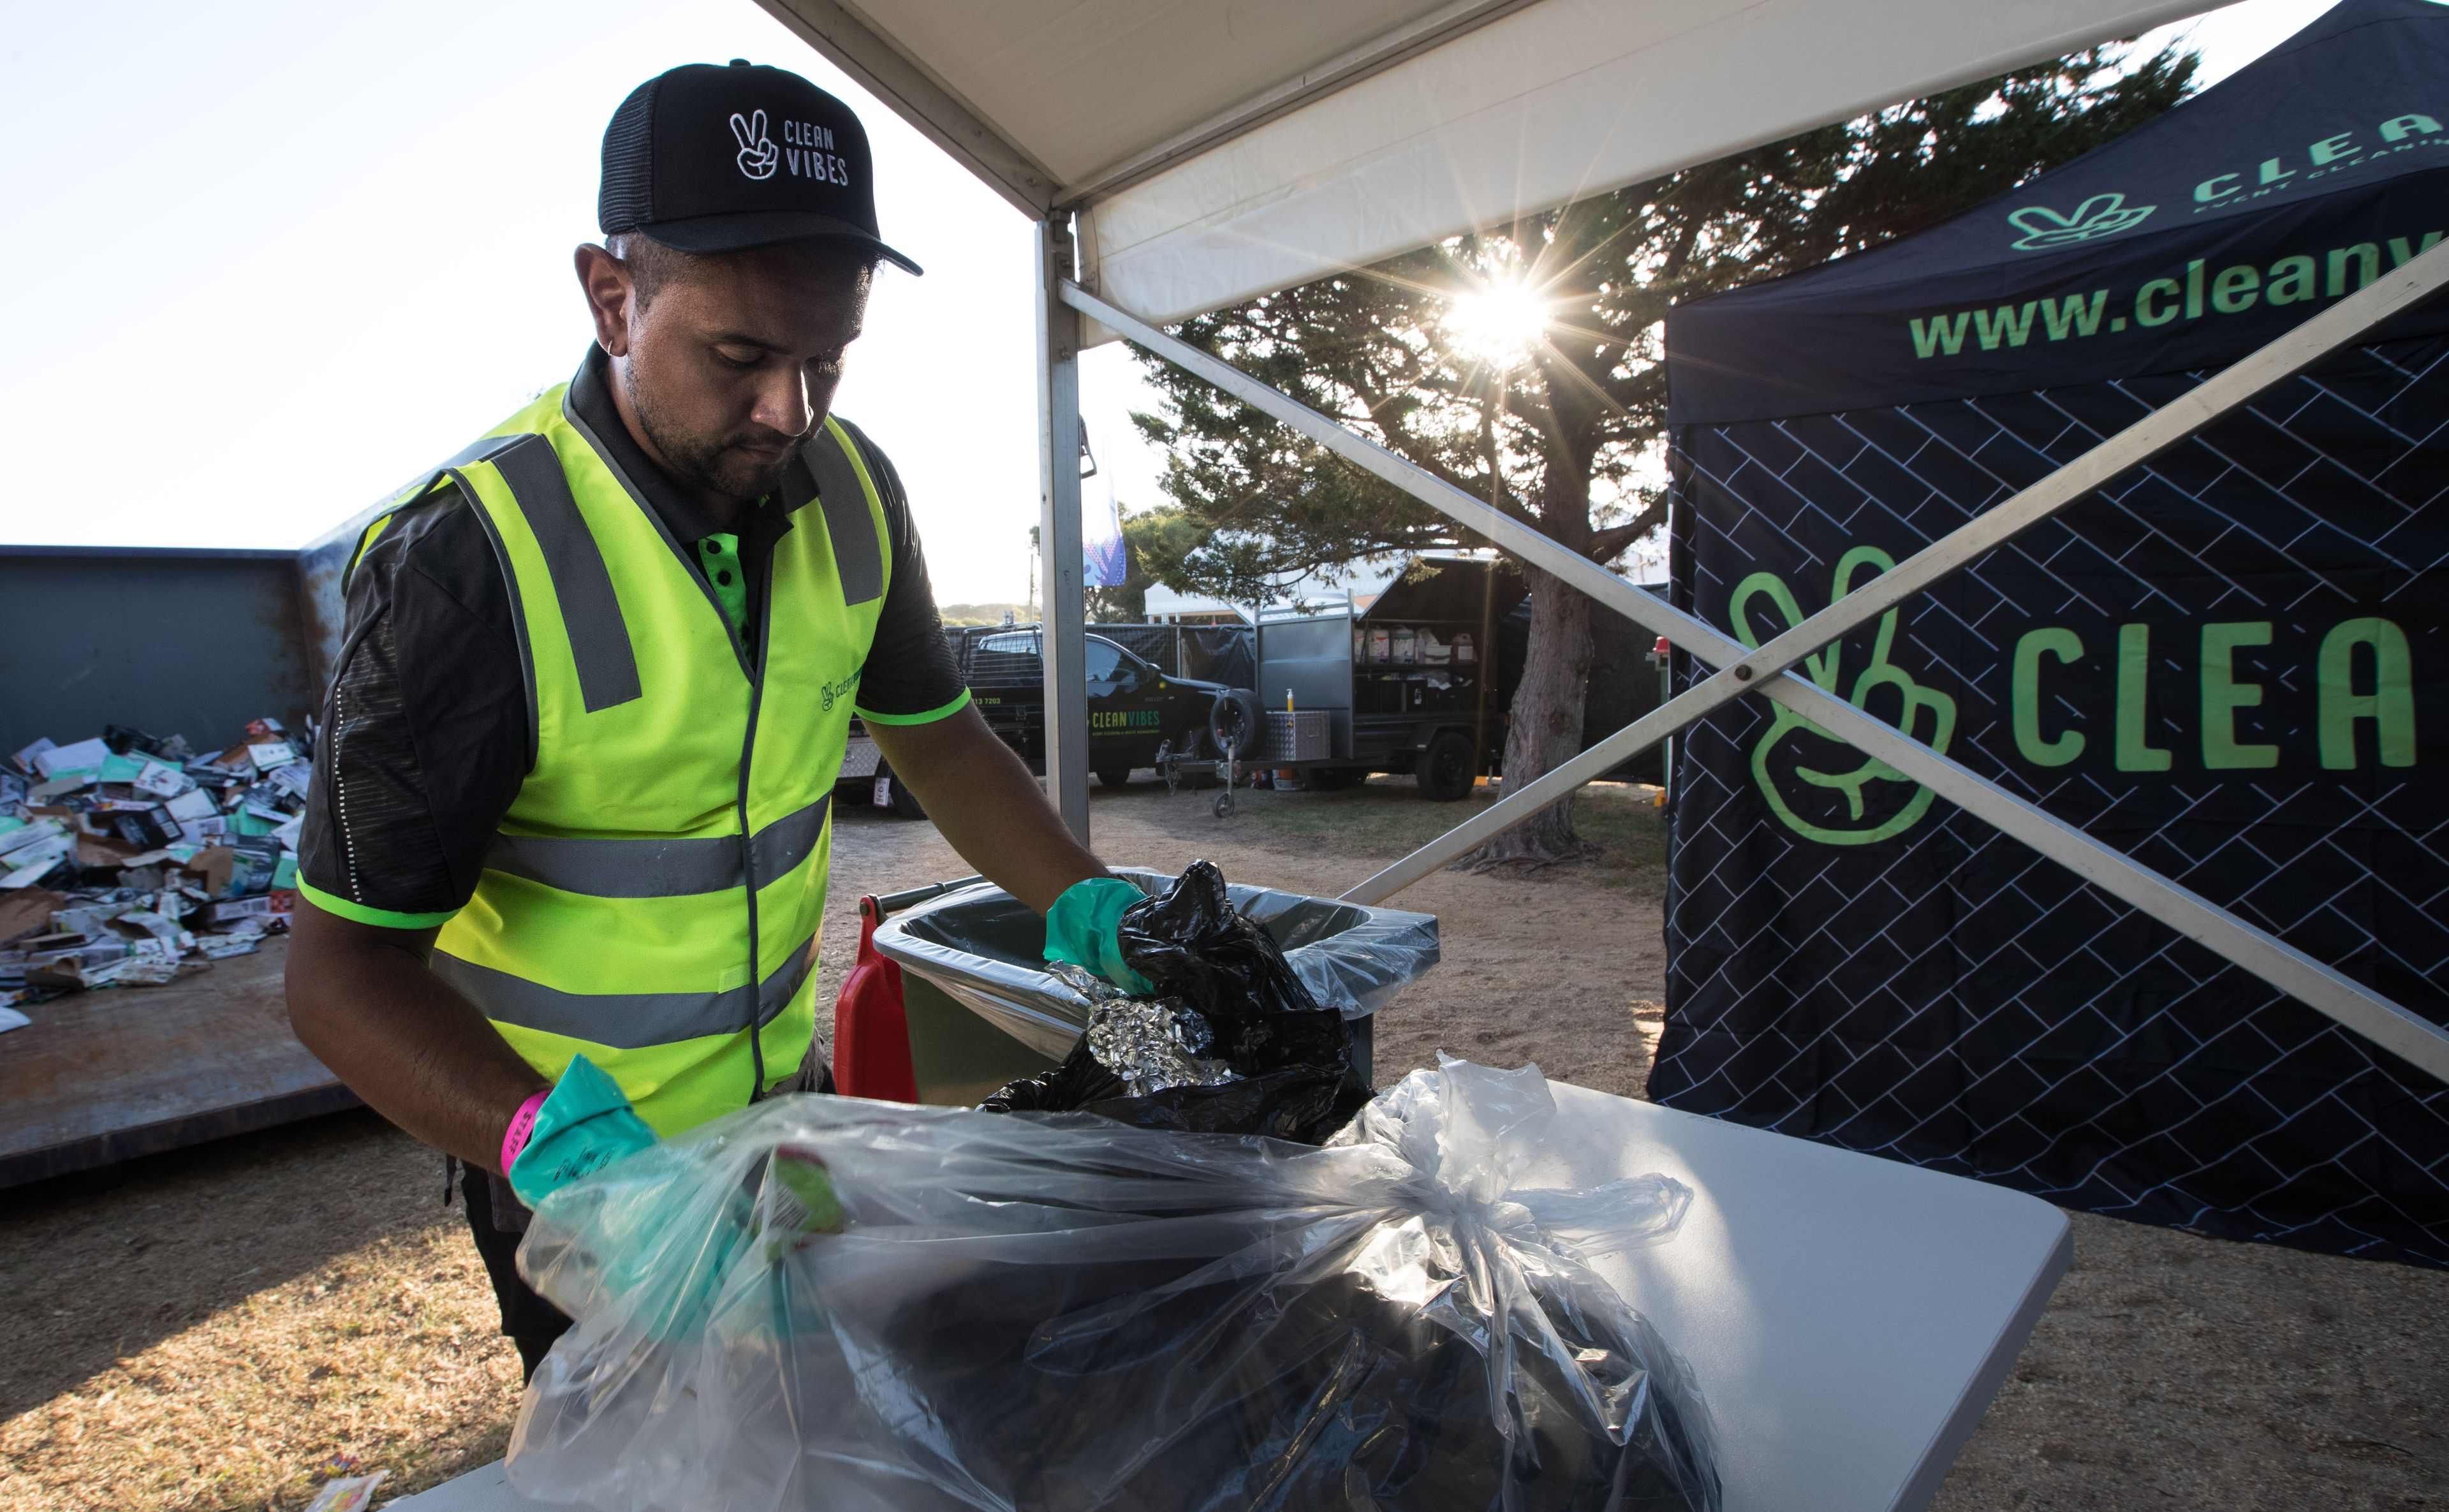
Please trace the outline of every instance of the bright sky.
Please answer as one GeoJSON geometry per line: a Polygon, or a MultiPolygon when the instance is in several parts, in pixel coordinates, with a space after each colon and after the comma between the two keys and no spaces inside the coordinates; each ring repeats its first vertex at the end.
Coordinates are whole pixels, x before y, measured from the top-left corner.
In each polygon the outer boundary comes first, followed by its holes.
{"type": "MultiPolygon", "coordinates": [[[[886,268],[837,406],[890,451],[909,486],[940,601],[1017,601],[1027,593],[1027,533],[1037,510],[1031,230],[1021,217],[746,0],[447,0],[386,8],[256,0],[204,6],[143,1],[108,6],[14,6],[0,49],[0,198],[17,229],[0,240],[0,285],[18,291],[0,387],[15,482],[0,501],[0,542],[296,547],[372,503],[575,369],[590,335],[569,264],[571,247],[592,238],[600,135],[613,108],[634,85],[676,63],[747,58],[793,67],[850,101],[869,125],[877,155],[884,235],[929,269],[923,280],[886,268]]],[[[1125,416],[1154,402],[1119,347],[1084,358],[1083,405],[1098,456],[1128,509],[1155,503],[1160,459],[1141,448],[1125,416]]],[[[2247,0],[2188,25],[2215,79],[2236,69],[2327,8],[2327,0],[2247,0]]]]}

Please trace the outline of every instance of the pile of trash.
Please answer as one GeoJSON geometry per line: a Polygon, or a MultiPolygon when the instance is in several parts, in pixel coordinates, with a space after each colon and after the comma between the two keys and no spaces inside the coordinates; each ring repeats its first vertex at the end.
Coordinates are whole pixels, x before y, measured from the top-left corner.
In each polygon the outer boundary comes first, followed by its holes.
{"type": "Polygon", "coordinates": [[[0,761],[0,1029],[23,1026],[16,1005],[102,987],[161,986],[226,957],[252,952],[260,937],[284,930],[294,904],[297,845],[312,771],[313,729],[293,733],[274,718],[252,720],[240,743],[200,755],[179,735],[162,738],[114,724],[99,736],[64,745],[45,737],[0,761]]]}

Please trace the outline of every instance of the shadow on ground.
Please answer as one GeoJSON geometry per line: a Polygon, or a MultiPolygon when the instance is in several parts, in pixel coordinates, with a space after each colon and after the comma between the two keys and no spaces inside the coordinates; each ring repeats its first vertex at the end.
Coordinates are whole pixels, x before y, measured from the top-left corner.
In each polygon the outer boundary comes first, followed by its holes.
{"type": "Polygon", "coordinates": [[[442,1159],[369,1111],[353,1110],[0,1193],[0,1294],[9,1297],[10,1348],[0,1353],[0,1421],[66,1392],[120,1359],[336,1257],[386,1236],[465,1220],[441,1207],[442,1159]]]}

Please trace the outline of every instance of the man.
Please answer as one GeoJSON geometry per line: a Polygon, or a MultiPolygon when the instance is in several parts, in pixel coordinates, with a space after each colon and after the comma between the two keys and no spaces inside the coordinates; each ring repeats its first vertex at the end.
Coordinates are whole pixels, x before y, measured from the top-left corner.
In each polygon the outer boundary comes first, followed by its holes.
{"type": "Polygon", "coordinates": [[[306,822],[287,999],[298,1036],[376,1110],[459,1160],[473,1235],[529,1373],[569,1321],[523,1284],[513,1259],[529,1206],[568,1180],[775,1091],[827,1084],[814,1051],[814,953],[825,898],[829,808],[853,711],[962,856],[1050,920],[1050,954],[1122,977],[1112,923],[1137,895],[1069,835],[1018,759],[987,730],[952,664],[897,474],[870,440],[828,411],[878,261],[919,269],[878,239],[867,139],[848,108],[796,75],[738,61],[672,69],[628,96],[605,136],[599,219],[607,239],[575,255],[597,341],[571,383],[546,392],[401,496],[364,532],[347,586],[348,621],[306,822]]]}

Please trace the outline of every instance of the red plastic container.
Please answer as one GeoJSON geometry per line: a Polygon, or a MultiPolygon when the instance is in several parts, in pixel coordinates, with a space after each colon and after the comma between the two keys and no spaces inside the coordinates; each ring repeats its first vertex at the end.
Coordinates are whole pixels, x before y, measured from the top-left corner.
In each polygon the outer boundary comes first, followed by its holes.
{"type": "Polygon", "coordinates": [[[882,917],[876,896],[864,896],[859,901],[860,931],[856,960],[837,1001],[833,1046],[833,1065],[836,1087],[840,1094],[875,1100],[916,1103],[917,1098],[899,966],[882,956],[874,947],[874,933],[882,917]]]}

